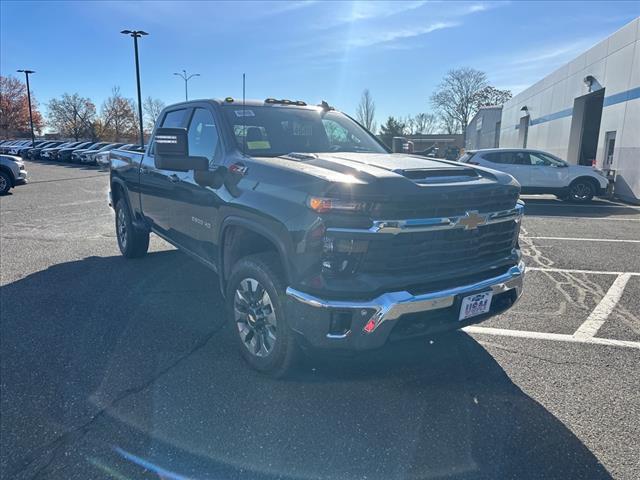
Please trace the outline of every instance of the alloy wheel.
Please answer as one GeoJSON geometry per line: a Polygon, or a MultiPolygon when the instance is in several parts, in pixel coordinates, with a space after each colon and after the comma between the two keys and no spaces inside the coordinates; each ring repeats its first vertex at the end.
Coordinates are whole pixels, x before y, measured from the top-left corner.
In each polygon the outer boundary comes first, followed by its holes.
{"type": "Polygon", "coordinates": [[[239,283],[234,296],[234,315],[240,337],[244,345],[251,354],[258,357],[267,357],[273,350],[276,342],[277,322],[272,301],[266,289],[256,280],[252,278],[245,278],[239,283]]]}
{"type": "Polygon", "coordinates": [[[571,194],[574,199],[579,200],[588,200],[591,196],[591,189],[590,185],[581,182],[576,184],[571,187],[571,194]]]}
{"type": "Polygon", "coordinates": [[[118,210],[116,219],[116,223],[118,239],[123,249],[126,249],[127,245],[127,225],[125,212],[122,208],[118,210]]]}

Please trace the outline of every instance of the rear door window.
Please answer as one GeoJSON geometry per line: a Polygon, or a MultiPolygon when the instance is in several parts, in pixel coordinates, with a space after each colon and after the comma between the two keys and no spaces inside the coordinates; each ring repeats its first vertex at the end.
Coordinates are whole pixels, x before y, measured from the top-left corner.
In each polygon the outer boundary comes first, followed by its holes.
{"type": "Polygon", "coordinates": [[[513,163],[517,165],[528,166],[532,165],[531,164],[529,153],[525,152],[514,152],[512,153],[513,157],[513,163]]]}
{"type": "Polygon", "coordinates": [[[187,111],[186,109],[181,109],[167,112],[164,118],[161,126],[164,128],[179,128],[184,126],[185,115],[187,111]]]}
{"type": "Polygon", "coordinates": [[[489,153],[483,155],[484,159],[490,162],[500,164],[509,164],[513,163],[513,157],[511,152],[495,152],[489,153]]]}

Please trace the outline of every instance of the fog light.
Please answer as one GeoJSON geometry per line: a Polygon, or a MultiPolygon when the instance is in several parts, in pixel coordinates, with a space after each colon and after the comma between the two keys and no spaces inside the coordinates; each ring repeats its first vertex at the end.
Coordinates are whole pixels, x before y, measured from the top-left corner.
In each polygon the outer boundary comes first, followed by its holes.
{"type": "Polygon", "coordinates": [[[338,312],[332,312],[330,322],[329,335],[335,337],[339,337],[346,336],[350,330],[351,326],[352,313],[349,311],[338,312]]]}

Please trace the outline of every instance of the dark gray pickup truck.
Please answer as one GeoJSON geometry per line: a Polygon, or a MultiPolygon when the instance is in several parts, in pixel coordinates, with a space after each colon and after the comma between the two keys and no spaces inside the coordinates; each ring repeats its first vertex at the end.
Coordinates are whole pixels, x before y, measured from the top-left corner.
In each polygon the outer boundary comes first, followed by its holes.
{"type": "Polygon", "coordinates": [[[111,152],[110,201],[114,208],[118,245],[126,258],[145,255],[151,231],[217,272],[229,315],[242,354],[253,367],[276,376],[284,375],[294,363],[299,351],[309,348],[359,350],[381,347],[386,343],[475,324],[509,308],[520,297],[525,269],[517,240],[524,206],[518,201],[520,185],[509,175],[484,168],[411,155],[393,154],[357,122],[326,104],[311,107],[303,102],[271,99],[242,103],[230,98],[223,100],[190,101],[164,109],[145,153],[117,150],[111,152]]]}

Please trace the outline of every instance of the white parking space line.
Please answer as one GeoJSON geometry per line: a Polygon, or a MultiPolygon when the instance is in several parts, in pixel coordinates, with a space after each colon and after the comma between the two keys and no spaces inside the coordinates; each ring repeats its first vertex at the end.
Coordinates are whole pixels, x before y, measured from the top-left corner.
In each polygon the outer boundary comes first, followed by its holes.
{"type": "Polygon", "coordinates": [[[528,267],[526,271],[533,271],[588,274],[609,275],[616,275],[616,279],[604,296],[583,324],[572,335],[552,333],[473,326],[462,328],[466,333],[521,338],[537,339],[573,343],[602,345],[640,349],[640,342],[602,338],[594,337],[612,312],[619,301],[630,278],[634,276],[640,276],[640,272],[620,272],[598,271],[536,267],[528,267]]]}
{"type": "Polygon", "coordinates": [[[615,280],[605,295],[591,313],[587,319],[578,329],[573,335],[577,338],[590,338],[594,337],[611,313],[619,301],[628,282],[631,277],[631,274],[621,274],[615,280]]]}
{"type": "Polygon", "coordinates": [[[571,269],[551,268],[543,267],[531,267],[527,266],[526,269],[528,271],[540,271],[544,272],[567,273],[587,274],[608,275],[619,275],[640,276],[640,272],[628,272],[606,271],[595,271],[591,270],[571,269]]]}
{"type": "Polygon", "coordinates": [[[528,239],[551,240],[574,241],[606,242],[629,243],[640,243],[640,240],[612,239],[588,238],[559,237],[537,236],[523,236],[520,238],[528,239]]]}
{"type": "Polygon", "coordinates": [[[463,327],[463,330],[468,333],[489,335],[509,337],[535,339],[574,343],[602,345],[640,349],[640,342],[628,341],[591,337],[577,337],[573,335],[527,331],[514,330],[474,326],[463,327]]]}

